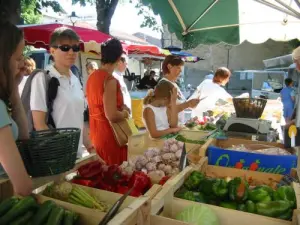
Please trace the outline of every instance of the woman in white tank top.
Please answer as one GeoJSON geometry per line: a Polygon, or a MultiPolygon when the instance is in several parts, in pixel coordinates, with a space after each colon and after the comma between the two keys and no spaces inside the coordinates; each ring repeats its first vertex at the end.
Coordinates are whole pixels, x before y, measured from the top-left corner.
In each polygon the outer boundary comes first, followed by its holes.
{"type": "Polygon", "coordinates": [[[175,87],[169,82],[165,81],[161,81],[156,87],[154,91],[152,89],[145,98],[144,101],[143,119],[147,129],[150,134],[151,138],[160,138],[165,135],[173,133],[177,133],[181,128],[177,127],[178,123],[178,116],[179,110],[176,104],[177,96],[177,91],[175,87]]]}

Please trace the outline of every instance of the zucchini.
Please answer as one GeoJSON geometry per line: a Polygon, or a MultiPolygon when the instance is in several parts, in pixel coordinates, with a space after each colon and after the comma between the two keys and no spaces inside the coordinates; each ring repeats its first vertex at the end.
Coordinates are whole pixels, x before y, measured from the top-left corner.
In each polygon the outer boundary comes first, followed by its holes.
{"type": "Polygon", "coordinates": [[[19,199],[15,196],[12,197],[7,199],[1,202],[0,207],[0,216],[2,216],[10,210],[14,205],[18,203],[19,199]]]}
{"type": "Polygon", "coordinates": [[[23,215],[17,218],[17,219],[10,223],[10,225],[27,225],[33,216],[34,216],[35,212],[33,211],[29,211],[27,212],[23,215]]]}
{"type": "Polygon", "coordinates": [[[75,213],[71,211],[67,210],[65,210],[64,216],[63,225],[71,225],[76,224],[78,217],[79,216],[75,213]]]}
{"type": "Polygon", "coordinates": [[[52,209],[49,217],[47,223],[47,225],[58,225],[62,222],[64,215],[65,210],[61,207],[58,206],[52,209]]]}
{"type": "Polygon", "coordinates": [[[23,198],[8,211],[5,215],[0,218],[0,224],[6,225],[8,224],[16,218],[23,215],[28,211],[31,209],[36,207],[37,205],[36,201],[35,200],[32,196],[28,196],[23,198]]]}
{"type": "Polygon", "coordinates": [[[46,223],[51,211],[56,205],[54,201],[48,200],[41,205],[34,218],[33,217],[32,225],[44,225],[46,223]]]}

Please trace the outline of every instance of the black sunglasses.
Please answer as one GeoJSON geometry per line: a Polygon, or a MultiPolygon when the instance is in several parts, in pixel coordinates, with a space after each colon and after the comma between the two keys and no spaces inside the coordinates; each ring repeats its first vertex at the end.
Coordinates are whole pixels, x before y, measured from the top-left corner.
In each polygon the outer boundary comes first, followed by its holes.
{"type": "Polygon", "coordinates": [[[72,45],[74,46],[66,45],[58,45],[56,46],[51,46],[54,48],[59,48],[61,51],[66,52],[68,52],[71,48],[73,51],[74,52],[79,52],[80,50],[80,46],[78,45],[72,45]]]}

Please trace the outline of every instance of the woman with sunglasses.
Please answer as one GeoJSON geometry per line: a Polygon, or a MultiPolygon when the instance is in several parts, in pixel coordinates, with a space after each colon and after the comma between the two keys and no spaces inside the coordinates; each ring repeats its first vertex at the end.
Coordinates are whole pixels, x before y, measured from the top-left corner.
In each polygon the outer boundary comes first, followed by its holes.
{"type": "Polygon", "coordinates": [[[121,88],[119,83],[113,75],[114,72],[120,62],[123,51],[120,41],[116,39],[112,39],[101,45],[101,65],[100,69],[92,73],[89,77],[87,83],[86,92],[88,101],[91,139],[99,156],[109,165],[117,164],[121,164],[122,162],[127,160],[127,145],[120,147],[115,139],[113,131],[110,125],[111,122],[114,123],[120,122],[129,117],[129,110],[125,107],[121,88]]]}
{"type": "MultiPolygon", "coordinates": [[[[46,68],[51,77],[55,77],[59,82],[57,94],[53,104],[53,109],[52,116],[56,128],[63,128],[74,127],[83,130],[84,120],[84,94],[79,79],[74,75],[70,69],[75,62],[80,49],[79,42],[80,38],[71,28],[61,27],[54,30],[50,38],[50,53],[53,57],[54,63],[46,68]]],[[[46,123],[47,104],[46,99],[46,90],[45,75],[43,72],[36,74],[32,81],[30,103],[33,119],[33,123],[35,130],[42,130],[49,129],[46,123]]],[[[82,157],[83,152],[82,147],[83,140],[82,131],[79,144],[79,150],[77,156],[78,158],[82,157]]],[[[93,147],[89,144],[86,148],[90,151],[93,147]]],[[[87,141],[84,141],[84,143],[91,143],[87,141]]]]}
{"type": "Polygon", "coordinates": [[[14,25],[8,22],[1,21],[0,24],[0,101],[0,161],[1,165],[5,170],[13,186],[15,193],[21,195],[25,196],[30,194],[32,190],[32,182],[24,166],[23,162],[16,145],[15,141],[17,138],[22,139],[28,139],[28,131],[22,132],[19,122],[25,122],[26,118],[19,94],[18,89],[18,84],[16,80],[23,63],[23,55],[24,41],[22,32],[14,25]]]}

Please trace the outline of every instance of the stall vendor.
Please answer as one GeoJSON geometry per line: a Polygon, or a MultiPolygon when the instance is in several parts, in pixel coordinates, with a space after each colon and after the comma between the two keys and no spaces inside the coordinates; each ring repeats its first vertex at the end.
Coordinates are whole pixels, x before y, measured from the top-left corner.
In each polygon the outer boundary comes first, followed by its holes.
{"type": "Polygon", "coordinates": [[[217,69],[212,80],[208,79],[206,79],[198,86],[196,91],[194,93],[190,98],[191,99],[199,99],[201,100],[201,104],[199,104],[196,108],[192,110],[192,117],[199,116],[197,117],[202,117],[204,112],[214,109],[217,101],[220,99],[229,102],[232,100],[232,96],[222,87],[226,85],[230,79],[231,73],[228,68],[222,67],[218,69],[217,69]]]}

